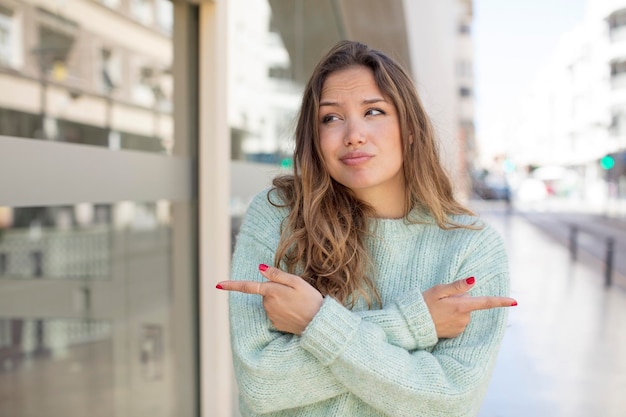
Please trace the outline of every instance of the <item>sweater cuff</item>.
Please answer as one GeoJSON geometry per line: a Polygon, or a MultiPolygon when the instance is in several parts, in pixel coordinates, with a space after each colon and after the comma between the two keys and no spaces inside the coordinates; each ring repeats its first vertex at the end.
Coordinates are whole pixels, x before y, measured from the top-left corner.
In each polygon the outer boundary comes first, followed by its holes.
{"type": "Polygon", "coordinates": [[[396,303],[415,339],[418,349],[426,349],[435,345],[438,341],[438,339],[435,326],[427,306],[420,292],[412,292],[397,300],[396,303]]]}
{"type": "Polygon", "coordinates": [[[320,309],[301,335],[300,343],[302,347],[313,355],[325,366],[331,364],[343,351],[358,329],[361,319],[331,297],[326,296],[320,309]]]}

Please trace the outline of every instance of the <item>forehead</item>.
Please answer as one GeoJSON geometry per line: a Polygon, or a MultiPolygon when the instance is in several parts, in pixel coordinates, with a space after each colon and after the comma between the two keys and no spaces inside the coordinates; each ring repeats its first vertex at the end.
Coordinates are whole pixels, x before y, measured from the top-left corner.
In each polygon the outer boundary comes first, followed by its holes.
{"type": "Polygon", "coordinates": [[[383,95],[383,94],[376,84],[373,71],[369,67],[361,66],[352,66],[331,73],[327,76],[322,87],[321,95],[322,99],[327,98],[336,98],[350,94],[358,94],[383,95]]]}

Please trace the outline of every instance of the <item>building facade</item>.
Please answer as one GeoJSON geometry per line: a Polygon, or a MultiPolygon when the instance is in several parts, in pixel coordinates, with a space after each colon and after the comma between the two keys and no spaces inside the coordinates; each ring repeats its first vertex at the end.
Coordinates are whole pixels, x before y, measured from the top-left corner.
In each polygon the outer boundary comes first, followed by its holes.
{"type": "MultiPolygon", "coordinates": [[[[607,171],[606,176],[608,184],[608,192],[609,198],[626,199],[626,1],[612,1],[596,12],[603,18],[608,28],[608,36],[609,40],[608,53],[611,83],[610,88],[610,122],[608,130],[609,142],[606,155],[601,158],[601,166],[607,171]]],[[[622,207],[621,213],[626,213],[626,207],[622,207]]]]}

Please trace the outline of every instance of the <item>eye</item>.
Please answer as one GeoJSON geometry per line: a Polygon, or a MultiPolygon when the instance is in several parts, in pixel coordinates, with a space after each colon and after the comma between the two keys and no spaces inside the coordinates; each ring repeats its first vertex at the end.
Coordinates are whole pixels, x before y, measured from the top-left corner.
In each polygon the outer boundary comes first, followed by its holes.
{"type": "Polygon", "coordinates": [[[333,121],[339,120],[339,119],[336,115],[330,114],[329,114],[322,117],[322,123],[325,124],[329,123],[333,121]]]}
{"type": "Polygon", "coordinates": [[[373,109],[368,109],[365,115],[368,116],[372,116],[383,115],[386,113],[382,110],[377,108],[371,108],[373,109]]]}

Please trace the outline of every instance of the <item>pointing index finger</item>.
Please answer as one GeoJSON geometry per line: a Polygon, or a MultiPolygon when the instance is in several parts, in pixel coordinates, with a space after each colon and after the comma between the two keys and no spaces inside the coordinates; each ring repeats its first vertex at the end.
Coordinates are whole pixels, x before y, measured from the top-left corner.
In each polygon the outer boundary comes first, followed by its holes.
{"type": "Polygon", "coordinates": [[[256,294],[264,296],[264,290],[263,283],[258,281],[236,281],[230,280],[228,281],[223,281],[217,284],[216,288],[229,291],[233,291],[250,294],[256,294]]]}
{"type": "Polygon", "coordinates": [[[485,310],[494,308],[505,307],[511,307],[517,305],[517,300],[507,297],[485,296],[479,296],[477,297],[469,297],[465,300],[469,311],[485,310]]]}

